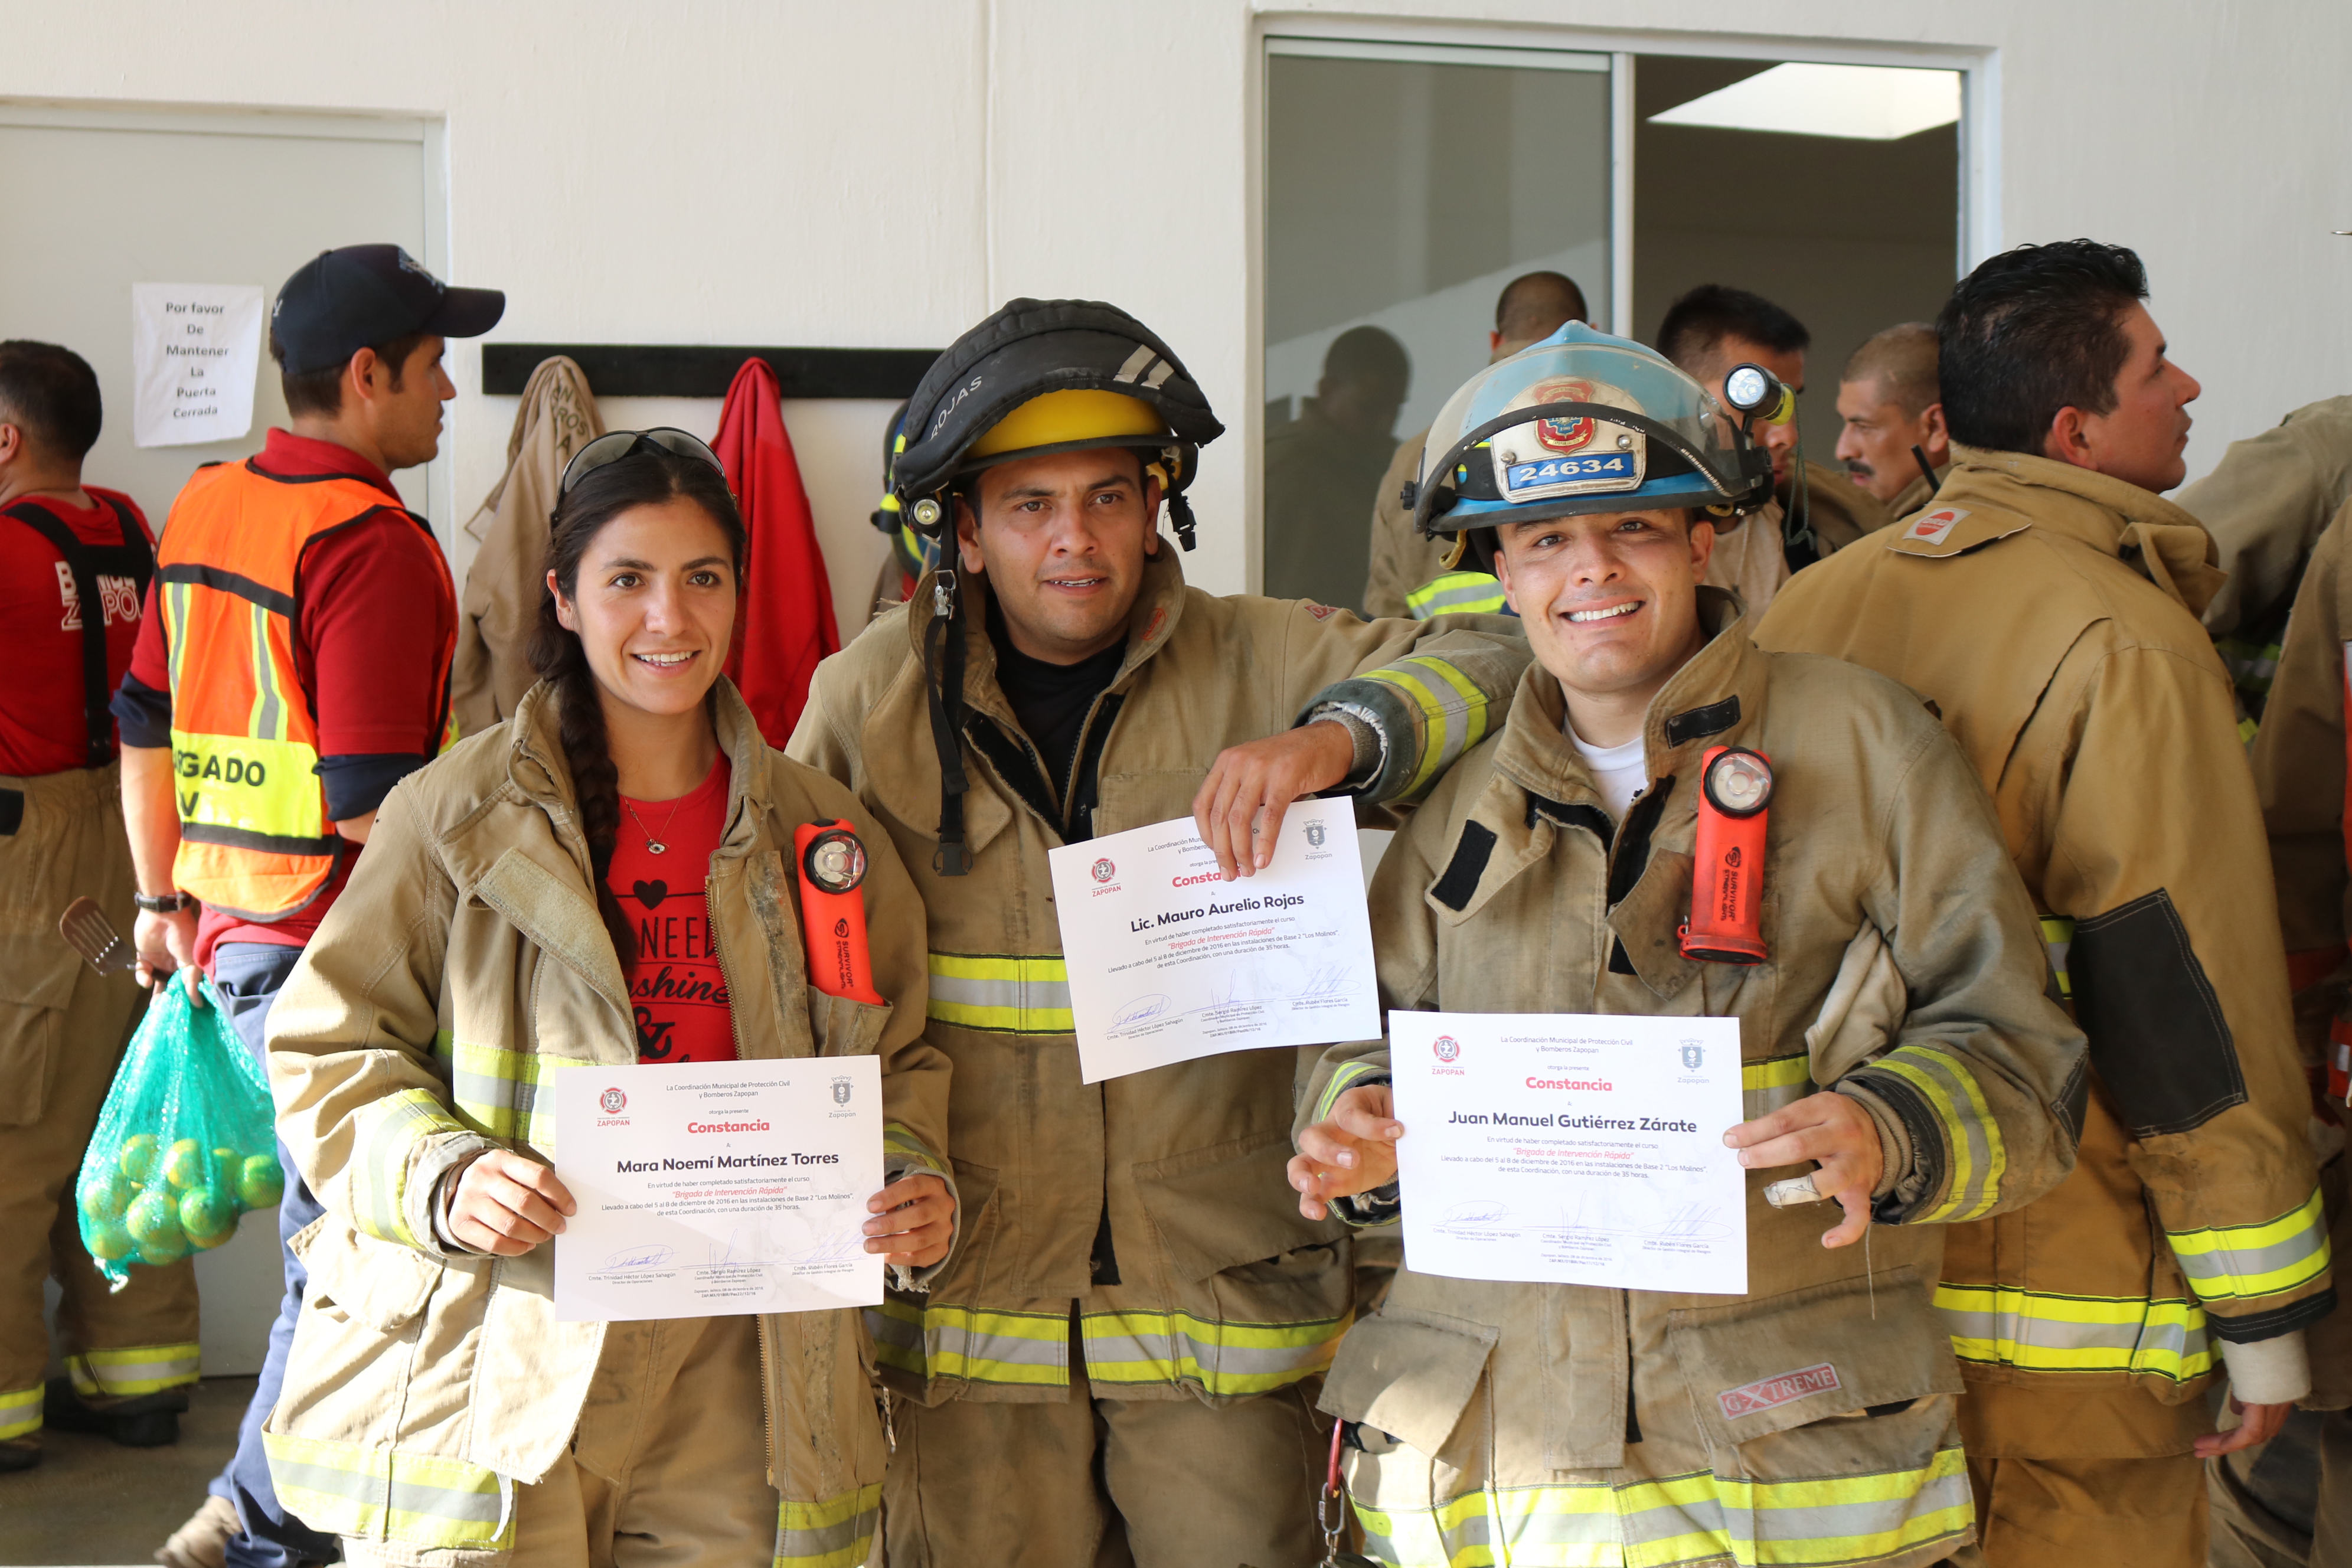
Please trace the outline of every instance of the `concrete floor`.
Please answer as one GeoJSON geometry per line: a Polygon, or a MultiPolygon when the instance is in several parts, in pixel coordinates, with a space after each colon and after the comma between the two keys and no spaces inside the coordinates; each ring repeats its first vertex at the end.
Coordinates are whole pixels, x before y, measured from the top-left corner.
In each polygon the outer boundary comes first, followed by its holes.
{"type": "Polygon", "coordinates": [[[234,1451],[237,1426],[256,1384],[252,1376],[203,1379],[192,1397],[192,1409],[181,1417],[181,1439],[174,1447],[149,1449],[123,1448],[99,1436],[45,1432],[43,1463],[30,1471],[0,1475],[0,1565],[150,1565],[154,1550],[203,1503],[207,1484],[234,1451]]]}

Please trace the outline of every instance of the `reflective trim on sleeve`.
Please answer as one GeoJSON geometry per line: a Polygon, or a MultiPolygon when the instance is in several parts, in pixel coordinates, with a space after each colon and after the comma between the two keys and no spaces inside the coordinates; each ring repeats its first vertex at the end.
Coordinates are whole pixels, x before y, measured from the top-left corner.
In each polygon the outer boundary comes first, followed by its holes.
{"type": "Polygon", "coordinates": [[[1318,1100],[1310,1121],[1318,1122],[1329,1119],[1339,1096],[1370,1078],[1386,1079],[1389,1075],[1387,1067],[1370,1061],[1360,1060],[1344,1063],[1335,1068],[1318,1100]]]}
{"type": "Polygon", "coordinates": [[[1801,1052],[1791,1055],[1742,1062],[1741,1074],[1744,1120],[1755,1120],[1812,1094],[1816,1088],[1810,1076],[1810,1055],[1801,1052]]]}
{"type": "Polygon", "coordinates": [[[2075,924],[2073,919],[2065,917],[2045,916],[2039,921],[2051,967],[2058,983],[2062,997],[2071,1002],[2073,995],[2067,963],[2075,924]]]}
{"type": "Polygon", "coordinates": [[[2177,1383],[2189,1383],[2210,1373],[2215,1364],[2203,1310],[2191,1300],[2064,1296],[2011,1288],[1941,1282],[1937,1288],[1934,1303],[1943,1313],[1956,1356],[1966,1363],[2053,1373],[2119,1373],[2153,1375],[2177,1383]]]}
{"type": "Polygon", "coordinates": [[[1999,1205],[2006,1163],[2005,1148],[1998,1123],[1971,1072],[1939,1052],[1906,1045],[1868,1063],[1871,1071],[1889,1073],[1904,1080],[1928,1100],[1946,1132],[1951,1171],[1943,1201],[1915,1215],[1908,1223],[1948,1223],[1981,1217],[1999,1205]]]}
{"type": "Polygon", "coordinates": [[[993,955],[930,952],[928,1016],[934,1021],[976,1030],[1029,1035],[1066,1036],[1075,1031],[1066,968],[1061,955],[993,955]]]}
{"type": "Polygon", "coordinates": [[[1368,673],[1360,678],[1392,687],[1409,698],[1423,718],[1424,734],[1419,763],[1401,798],[1416,798],[1454,762],[1485,738],[1488,721],[1486,696],[1475,683],[1446,661],[1432,656],[1416,656],[1368,673]]]}
{"type": "Polygon", "coordinates": [[[75,1392],[85,1397],[131,1397],[197,1382],[200,1365],[199,1345],[185,1342],[82,1352],[67,1358],[68,1371],[75,1392]]]}
{"type": "Polygon", "coordinates": [[[1087,1378],[1094,1385],[1194,1384],[1213,1397],[1252,1394],[1290,1385],[1328,1367],[1352,1317],[1293,1323],[1217,1323],[1185,1313],[1139,1310],[1081,1314],[1080,1322],[1087,1378]]]}
{"type": "Polygon", "coordinates": [[[552,1151],[557,1137],[551,1086],[557,1072],[589,1063],[449,1038],[444,1046],[449,1068],[451,1095],[459,1116],[472,1130],[502,1141],[518,1139],[542,1151],[552,1151]]]}
{"type": "Polygon", "coordinates": [[[1481,1568],[1505,1563],[1560,1568],[1625,1568],[1692,1563],[1790,1565],[1823,1565],[1883,1561],[1964,1539],[1976,1522],[1961,1448],[1942,1447],[1926,1466],[1885,1472],[1786,1482],[1727,1479],[1705,1471],[1613,1486],[1591,1483],[1494,1489],[1455,1496],[1427,1509],[1388,1510],[1356,1504],[1370,1555],[1378,1562],[1418,1568],[1481,1568]]]}
{"type": "Polygon", "coordinates": [[[0,1440],[11,1439],[40,1430],[43,1425],[44,1384],[37,1383],[28,1388],[0,1393],[0,1440]]]}
{"type": "Polygon", "coordinates": [[[2330,1250],[2320,1194],[2316,1188],[2300,1206],[2279,1217],[2258,1225],[2165,1232],[2184,1273],[2200,1300],[2210,1302],[2247,1300],[2285,1293],[2311,1281],[2330,1267],[2330,1250]]]}
{"type": "Polygon", "coordinates": [[[514,1481],[493,1471],[451,1458],[265,1432],[263,1441],[274,1488],[287,1510],[319,1531],[366,1540],[389,1540],[444,1550],[504,1551],[512,1548],[514,1481]]]}
{"type": "Polygon", "coordinates": [[[919,1377],[960,1379],[975,1383],[1060,1387],[1068,1386],[1068,1320],[1065,1315],[983,1311],[957,1306],[911,1304],[887,1295],[879,1306],[863,1309],[880,1363],[919,1377]]]}
{"type": "Polygon", "coordinates": [[[877,1526],[881,1485],[876,1483],[818,1503],[781,1501],[773,1568],[859,1568],[866,1560],[877,1526]]]}
{"type": "Polygon", "coordinates": [[[375,1100],[356,1116],[358,1157],[351,1164],[354,1220],[361,1230],[380,1239],[423,1250],[423,1243],[410,1232],[405,1217],[404,1194],[410,1152],[416,1142],[437,1133],[467,1131],[430,1090],[414,1087],[375,1100]]]}
{"type": "Polygon", "coordinates": [[[1425,620],[1443,615],[1461,613],[1502,613],[1507,606],[1506,595],[1497,579],[1489,574],[1472,571],[1458,571],[1443,574],[1409,592],[1405,598],[1412,619],[1425,620]]]}
{"type": "Polygon", "coordinates": [[[919,1171],[951,1178],[951,1173],[920,1139],[902,1124],[892,1121],[885,1123],[883,1140],[886,1173],[896,1171],[898,1174],[889,1178],[895,1180],[919,1171]]]}

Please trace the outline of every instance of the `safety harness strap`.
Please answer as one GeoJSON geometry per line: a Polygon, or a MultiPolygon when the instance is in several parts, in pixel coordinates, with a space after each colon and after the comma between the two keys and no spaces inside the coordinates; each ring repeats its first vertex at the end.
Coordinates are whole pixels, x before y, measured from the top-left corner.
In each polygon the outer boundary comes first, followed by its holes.
{"type": "Polygon", "coordinates": [[[943,877],[968,875],[971,861],[965,844],[963,798],[969,785],[961,756],[965,640],[957,624],[960,597],[955,572],[942,569],[934,579],[934,615],[925,629],[923,657],[928,680],[930,721],[941,773],[940,816],[934,869],[943,877]]]}
{"type": "Polygon", "coordinates": [[[45,508],[26,500],[0,511],[37,531],[58,552],[73,579],[79,601],[87,734],[85,767],[105,767],[111,759],[113,729],[109,705],[111,692],[108,679],[107,615],[98,579],[101,568],[111,568],[133,578],[142,604],[153,572],[153,559],[143,531],[121,504],[101,496],[114,515],[123,543],[114,546],[89,545],[45,508]]]}

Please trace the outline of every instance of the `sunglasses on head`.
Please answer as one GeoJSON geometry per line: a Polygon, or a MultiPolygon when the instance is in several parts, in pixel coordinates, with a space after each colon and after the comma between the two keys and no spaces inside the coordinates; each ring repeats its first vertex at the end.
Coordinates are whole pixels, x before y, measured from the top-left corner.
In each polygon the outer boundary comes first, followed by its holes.
{"type": "Polygon", "coordinates": [[[648,444],[678,456],[698,459],[724,474],[723,464],[709,447],[693,435],[674,427],[658,427],[641,431],[625,430],[611,431],[583,447],[567,464],[561,483],[560,494],[568,494],[578,482],[594,470],[633,455],[648,444]]]}

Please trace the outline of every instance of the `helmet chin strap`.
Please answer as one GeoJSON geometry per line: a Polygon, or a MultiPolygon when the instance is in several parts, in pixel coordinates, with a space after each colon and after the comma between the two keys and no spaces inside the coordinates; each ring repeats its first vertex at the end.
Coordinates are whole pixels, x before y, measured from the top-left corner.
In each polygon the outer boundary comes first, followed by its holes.
{"type": "Polygon", "coordinates": [[[923,651],[932,735],[941,773],[941,802],[934,871],[946,878],[968,875],[972,862],[965,842],[963,797],[969,786],[960,746],[964,719],[965,634],[959,623],[961,594],[958,575],[951,566],[941,565],[933,578],[933,614],[923,633],[923,651]]]}

